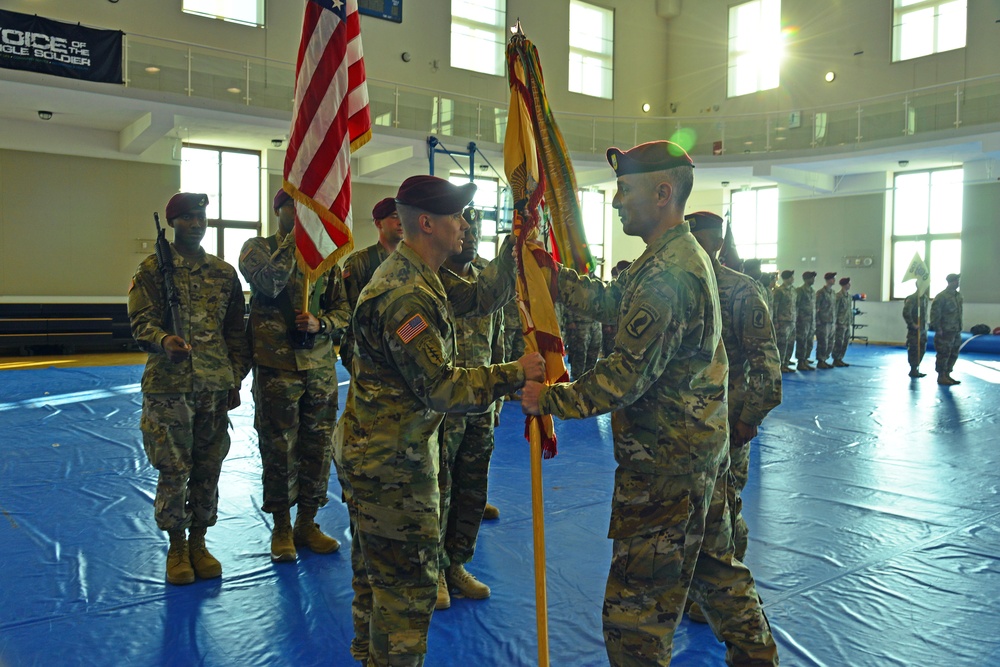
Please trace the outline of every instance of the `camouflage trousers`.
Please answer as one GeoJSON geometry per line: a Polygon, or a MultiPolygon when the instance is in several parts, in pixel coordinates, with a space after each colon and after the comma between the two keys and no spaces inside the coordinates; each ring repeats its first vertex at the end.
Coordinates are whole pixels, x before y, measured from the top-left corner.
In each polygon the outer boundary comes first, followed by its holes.
{"type": "Polygon", "coordinates": [[[231,447],[228,431],[228,390],[181,393],[144,393],[140,425],[143,436],[143,446],[150,463],[159,473],[154,508],[156,525],[164,531],[213,526],[217,522],[218,486],[222,464],[231,447]]]}
{"type": "Polygon", "coordinates": [[[781,362],[781,367],[786,367],[790,365],[795,339],[795,322],[791,321],[779,321],[775,323],[776,341],[778,352],[781,362]]]}
{"type": "Polygon", "coordinates": [[[833,347],[832,353],[834,361],[842,361],[848,348],[851,336],[851,329],[850,325],[837,325],[834,332],[833,347]]]}
{"type": "Polygon", "coordinates": [[[748,481],[751,444],[747,442],[741,446],[736,445],[730,440],[730,474],[727,501],[729,503],[734,547],[734,556],[736,560],[744,561],[748,546],[748,527],[742,514],[742,492],[748,481]]]}
{"type": "Polygon", "coordinates": [[[333,368],[302,371],[291,371],[261,366],[254,366],[253,391],[256,409],[255,422],[263,470],[263,511],[270,513],[287,509],[296,504],[302,507],[317,508],[326,505],[332,455],[332,430],[336,422],[337,398],[337,379],[333,368]]]}
{"type": "Polygon", "coordinates": [[[921,331],[919,332],[915,329],[907,327],[906,343],[909,365],[913,368],[917,368],[921,363],[925,353],[927,344],[927,331],[921,331]]]}
{"type": "Polygon", "coordinates": [[[777,650],[749,569],[734,557],[730,509],[727,501],[730,474],[727,460],[714,474],[706,472],[680,476],[642,475],[648,483],[650,497],[667,498],[676,520],[656,533],[615,537],[603,611],[603,627],[607,652],[612,667],[669,665],[672,657],[672,638],[683,613],[688,594],[701,606],[715,635],[727,645],[726,664],[747,665],[778,665],[777,650]]]}
{"type": "Polygon", "coordinates": [[[800,365],[807,361],[812,353],[813,341],[816,331],[815,323],[807,322],[798,322],[796,325],[796,338],[795,355],[800,365]]]}
{"type": "Polygon", "coordinates": [[[576,380],[585,373],[594,368],[601,352],[602,340],[601,324],[596,322],[577,323],[574,328],[566,331],[567,352],[572,376],[571,380],[576,380]]]}
{"type": "Polygon", "coordinates": [[[939,373],[950,373],[953,369],[956,362],[961,344],[961,336],[960,332],[948,332],[936,331],[934,339],[936,353],[935,364],[935,370],[939,373]]]}
{"type": "Polygon", "coordinates": [[[525,346],[524,339],[520,326],[512,328],[506,326],[504,330],[505,342],[505,360],[508,362],[515,361],[524,355],[525,346]]]}
{"type": "Polygon", "coordinates": [[[833,346],[834,322],[821,322],[816,324],[816,357],[817,361],[826,361],[831,355],[833,346]]]}
{"type": "Polygon", "coordinates": [[[486,413],[465,415],[447,415],[444,424],[444,443],[440,473],[442,535],[440,557],[440,565],[443,569],[453,563],[463,564],[472,561],[487,499],[489,466],[494,447],[494,409],[486,413]]]}

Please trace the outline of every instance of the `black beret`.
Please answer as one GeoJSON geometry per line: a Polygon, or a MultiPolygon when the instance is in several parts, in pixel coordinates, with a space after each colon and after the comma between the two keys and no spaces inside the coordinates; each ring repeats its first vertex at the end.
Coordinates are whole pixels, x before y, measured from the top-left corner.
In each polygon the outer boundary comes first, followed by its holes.
{"type": "Polygon", "coordinates": [[[802,273],[802,277],[805,278],[815,277],[818,273],[814,271],[806,271],[802,273]]]}
{"type": "Polygon", "coordinates": [[[292,196],[281,187],[276,193],[273,199],[272,207],[274,211],[278,211],[285,203],[292,200],[292,196]]]}
{"type": "Polygon", "coordinates": [[[840,285],[846,285],[850,283],[850,278],[848,277],[843,277],[839,282],[840,285]]]}
{"type": "Polygon", "coordinates": [[[432,214],[445,215],[461,212],[472,200],[477,188],[474,183],[467,183],[460,186],[455,185],[446,180],[428,175],[421,175],[408,178],[401,185],[395,198],[395,204],[410,206],[432,214]]]}
{"type": "Polygon", "coordinates": [[[826,280],[830,280],[836,277],[837,273],[835,272],[826,272],[828,273],[824,274],[824,279],[826,280]]]}
{"type": "Polygon", "coordinates": [[[692,159],[684,149],[675,143],[660,140],[641,144],[625,152],[615,147],[607,149],[607,158],[609,163],[615,171],[617,176],[640,173],[659,171],[682,166],[694,167],[692,159]]]}
{"type": "Polygon", "coordinates": [[[705,231],[721,231],[723,223],[723,218],[714,213],[706,211],[699,211],[688,215],[684,218],[690,225],[690,232],[705,231]]]}
{"type": "Polygon", "coordinates": [[[174,195],[168,202],[165,209],[166,219],[171,220],[198,208],[203,209],[207,208],[208,204],[208,197],[206,194],[192,193],[185,193],[181,192],[174,195]]]}
{"type": "Polygon", "coordinates": [[[794,271],[792,270],[782,270],[780,276],[781,274],[781,278],[786,280],[794,276],[794,271]]]}
{"type": "Polygon", "coordinates": [[[396,211],[396,200],[392,197],[388,197],[379,201],[372,209],[372,216],[374,220],[381,220],[390,216],[394,212],[396,211]]]}
{"type": "Polygon", "coordinates": [[[960,280],[960,274],[953,273],[946,275],[946,281],[949,282],[956,282],[960,280]]]}

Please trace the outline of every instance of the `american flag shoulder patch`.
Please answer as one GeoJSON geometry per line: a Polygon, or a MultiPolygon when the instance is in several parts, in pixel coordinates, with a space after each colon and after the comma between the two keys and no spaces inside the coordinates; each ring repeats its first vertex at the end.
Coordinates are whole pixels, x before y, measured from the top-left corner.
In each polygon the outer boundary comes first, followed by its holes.
{"type": "Polygon", "coordinates": [[[396,332],[405,345],[416,337],[420,333],[427,329],[427,322],[420,314],[416,314],[409,319],[402,325],[398,328],[396,332]]]}

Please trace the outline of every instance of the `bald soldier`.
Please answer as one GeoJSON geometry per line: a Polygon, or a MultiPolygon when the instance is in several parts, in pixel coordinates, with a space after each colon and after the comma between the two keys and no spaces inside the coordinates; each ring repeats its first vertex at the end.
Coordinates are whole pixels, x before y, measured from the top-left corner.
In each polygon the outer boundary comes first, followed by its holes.
{"type": "Polygon", "coordinates": [[[780,272],[781,282],[772,292],[773,310],[773,321],[776,332],[776,339],[782,373],[793,372],[791,365],[791,358],[795,341],[796,321],[796,293],[793,285],[795,273],[791,270],[784,270],[780,272]]]}
{"type": "MultiPolygon", "coordinates": [[[[711,259],[718,285],[722,322],[722,338],[729,361],[728,405],[730,469],[733,481],[728,499],[732,516],[735,557],[740,561],[744,560],[748,544],[748,529],[741,512],[742,502],[741,493],[747,482],[749,473],[750,443],[756,436],[759,426],[770,411],[782,402],[780,365],[774,331],[766,305],[763,289],[757,281],[721,265],[717,259],[724,241],[722,217],[710,212],[698,212],[686,216],[693,235],[711,259]]],[[[691,618],[699,620],[697,614],[692,613],[691,618]]]]}
{"type": "Polygon", "coordinates": [[[395,199],[403,229],[403,241],[379,267],[361,293],[353,317],[355,337],[354,375],[335,438],[335,455],[346,500],[356,531],[352,554],[354,597],[352,608],[355,630],[351,654],[369,667],[424,664],[429,623],[436,601],[439,576],[438,553],[441,532],[439,479],[444,413],[482,412],[503,395],[522,387],[526,379],[543,379],[545,363],[537,352],[513,362],[475,368],[456,367],[456,343],[453,316],[496,311],[513,296],[515,269],[509,240],[474,284],[455,277],[444,282],[438,270],[448,258],[460,252],[468,223],[461,214],[475,193],[475,184],[457,186],[433,176],[414,176],[403,182],[395,199]]]}
{"type": "Polygon", "coordinates": [[[806,271],[802,273],[803,284],[795,289],[796,299],[796,334],[795,353],[797,360],[797,371],[811,371],[817,368],[809,364],[809,358],[812,353],[813,343],[816,331],[815,291],[813,287],[816,275],[816,271],[806,271]]]}
{"type": "Polygon", "coordinates": [[[836,315],[836,293],[834,289],[836,272],[829,272],[824,275],[825,284],[815,295],[816,322],[815,326],[816,336],[816,349],[817,369],[830,369],[834,367],[826,360],[832,355],[836,315]]]}
{"type": "Polygon", "coordinates": [[[642,254],[613,283],[604,283],[561,267],[558,277],[559,299],[569,308],[580,310],[601,321],[618,320],[614,351],[577,382],[549,385],[526,382],[521,407],[529,414],[551,414],[563,419],[580,419],[611,412],[616,469],[609,533],[614,545],[603,610],[603,631],[611,666],[666,665],[671,661],[673,636],[689,594],[703,608],[715,634],[726,643],[729,664],[778,665],[777,650],[750,571],[735,558],[728,497],[729,475],[727,400],[728,365],[723,340],[718,288],[711,262],[690,233],[682,214],[693,184],[693,163],[677,144],[657,140],[626,151],[610,148],[607,156],[618,177],[613,206],[619,213],[625,234],[640,237],[647,244],[642,254]]]}
{"type": "MultiPolygon", "coordinates": [[[[377,242],[352,254],[346,259],[343,269],[343,278],[349,313],[353,313],[361,291],[367,285],[378,266],[395,250],[402,238],[402,228],[394,198],[388,197],[378,202],[372,209],[373,222],[378,232],[377,242]]],[[[352,373],[352,364],[354,341],[353,330],[349,322],[340,344],[340,356],[343,364],[348,373],[352,373]]]]}

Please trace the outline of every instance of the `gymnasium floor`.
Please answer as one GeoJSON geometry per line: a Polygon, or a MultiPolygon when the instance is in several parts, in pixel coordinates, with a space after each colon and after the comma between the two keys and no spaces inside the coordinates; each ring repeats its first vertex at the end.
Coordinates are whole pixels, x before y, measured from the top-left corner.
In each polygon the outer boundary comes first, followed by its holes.
{"type": "MultiPolygon", "coordinates": [[[[340,552],[324,557],[304,552],[296,564],[272,564],[268,556],[269,516],[260,512],[260,470],[247,382],[243,406],[232,414],[233,446],[223,471],[219,524],[209,532],[209,544],[226,569],[222,579],[176,588],[162,582],[166,540],[153,523],[152,506],[156,475],[145,460],[138,428],[141,366],[128,356],[111,366],[75,366],[59,360],[0,359],[0,368],[26,363],[39,365],[0,373],[0,666],[133,665],[277,666],[350,665],[350,570],[346,511],[336,499],[320,511],[319,522],[345,543],[340,552]]],[[[755,446],[745,504],[752,537],[747,562],[755,573],[785,666],[1000,665],[1000,429],[1000,357],[962,354],[954,374],[963,384],[940,389],[932,376],[911,382],[903,349],[853,346],[847,356],[853,367],[785,376],[785,402],[769,417],[755,446]]],[[[608,665],[601,636],[600,609],[610,549],[606,534],[614,466],[608,417],[557,424],[561,453],[544,465],[551,665],[577,667],[608,665]]],[[[458,599],[432,619],[427,666],[532,666],[536,659],[528,458],[518,403],[504,408],[491,475],[491,501],[502,509],[500,521],[485,523],[472,571],[493,587],[493,597],[483,602],[458,599]]],[[[722,665],[723,648],[706,627],[683,621],[675,640],[675,665],[722,665]]],[[[334,479],[329,496],[340,497],[334,479]]],[[[932,354],[923,369],[932,372],[932,354]]]]}

